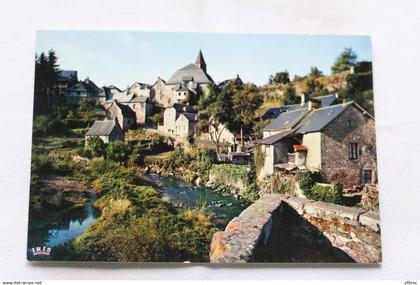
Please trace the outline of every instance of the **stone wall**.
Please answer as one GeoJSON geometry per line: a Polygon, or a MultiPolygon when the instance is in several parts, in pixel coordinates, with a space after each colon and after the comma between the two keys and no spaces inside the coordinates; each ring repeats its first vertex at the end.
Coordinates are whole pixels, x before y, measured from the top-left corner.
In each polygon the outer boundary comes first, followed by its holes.
{"type": "Polygon", "coordinates": [[[359,185],[363,183],[362,178],[363,170],[372,170],[372,180],[376,181],[376,164],[375,129],[374,120],[367,115],[364,115],[356,106],[350,106],[345,112],[332,122],[323,130],[321,139],[322,149],[322,156],[321,164],[323,177],[326,181],[333,182],[338,182],[344,185],[344,187],[349,187],[355,185],[359,185]],[[349,143],[358,143],[358,159],[349,159],[349,143]]]}
{"type": "Polygon", "coordinates": [[[278,194],[266,194],[230,222],[224,231],[215,233],[211,244],[210,261],[214,263],[276,262],[338,262],[377,263],[381,262],[380,229],[378,214],[360,209],[347,207],[295,197],[289,197],[278,194]]]}

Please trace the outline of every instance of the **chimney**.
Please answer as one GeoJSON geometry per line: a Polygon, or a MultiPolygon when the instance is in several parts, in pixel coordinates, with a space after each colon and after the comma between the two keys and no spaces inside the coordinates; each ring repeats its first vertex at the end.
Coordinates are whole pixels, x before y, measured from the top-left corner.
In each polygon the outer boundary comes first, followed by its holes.
{"type": "Polygon", "coordinates": [[[320,101],[318,100],[313,99],[309,99],[308,102],[308,111],[309,111],[320,108],[320,101]]]}
{"type": "Polygon", "coordinates": [[[337,100],[339,97],[339,95],[340,94],[336,93],[334,95],[337,100]]]}
{"type": "Polygon", "coordinates": [[[301,101],[300,105],[303,106],[306,102],[307,95],[306,94],[302,92],[300,96],[301,97],[301,101]]]}

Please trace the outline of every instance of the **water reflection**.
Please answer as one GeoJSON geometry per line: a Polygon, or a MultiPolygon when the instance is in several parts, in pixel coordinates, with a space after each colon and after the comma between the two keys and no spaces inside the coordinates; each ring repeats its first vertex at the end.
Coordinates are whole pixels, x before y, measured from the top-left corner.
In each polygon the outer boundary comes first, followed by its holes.
{"type": "Polygon", "coordinates": [[[95,194],[92,193],[88,204],[84,206],[67,210],[53,210],[45,211],[42,215],[34,217],[30,217],[29,226],[28,248],[38,246],[49,246],[51,247],[59,245],[78,236],[91,225],[95,222],[98,215],[97,210],[93,207],[93,203],[96,198],[95,194]]]}

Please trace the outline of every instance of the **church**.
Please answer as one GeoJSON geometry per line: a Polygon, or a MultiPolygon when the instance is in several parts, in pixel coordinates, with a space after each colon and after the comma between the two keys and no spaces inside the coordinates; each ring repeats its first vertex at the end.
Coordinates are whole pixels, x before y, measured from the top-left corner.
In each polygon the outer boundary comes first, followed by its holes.
{"type": "Polygon", "coordinates": [[[158,106],[165,108],[172,107],[175,103],[193,105],[201,95],[207,94],[209,85],[214,82],[210,75],[207,72],[207,67],[202,53],[200,49],[195,62],[187,65],[174,73],[167,82],[159,77],[155,84],[152,86],[150,94],[153,103],[158,106]]]}

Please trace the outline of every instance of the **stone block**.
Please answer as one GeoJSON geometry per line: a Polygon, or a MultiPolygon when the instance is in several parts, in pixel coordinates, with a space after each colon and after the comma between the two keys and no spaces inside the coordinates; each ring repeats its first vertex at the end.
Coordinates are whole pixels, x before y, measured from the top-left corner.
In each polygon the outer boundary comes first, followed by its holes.
{"type": "Polygon", "coordinates": [[[379,231],[380,229],[380,218],[378,213],[371,212],[367,212],[359,216],[359,223],[372,229],[375,231],[379,231]]]}
{"type": "Polygon", "coordinates": [[[313,203],[307,204],[304,207],[304,211],[308,214],[312,216],[320,218],[329,220],[335,218],[340,219],[353,225],[357,225],[357,222],[360,215],[365,212],[364,210],[355,208],[347,207],[339,205],[328,203],[318,201],[313,203]]]}
{"type": "Polygon", "coordinates": [[[301,215],[304,213],[304,207],[305,205],[310,203],[314,201],[306,198],[294,197],[290,197],[290,198],[285,201],[285,202],[295,210],[301,215]]]}

